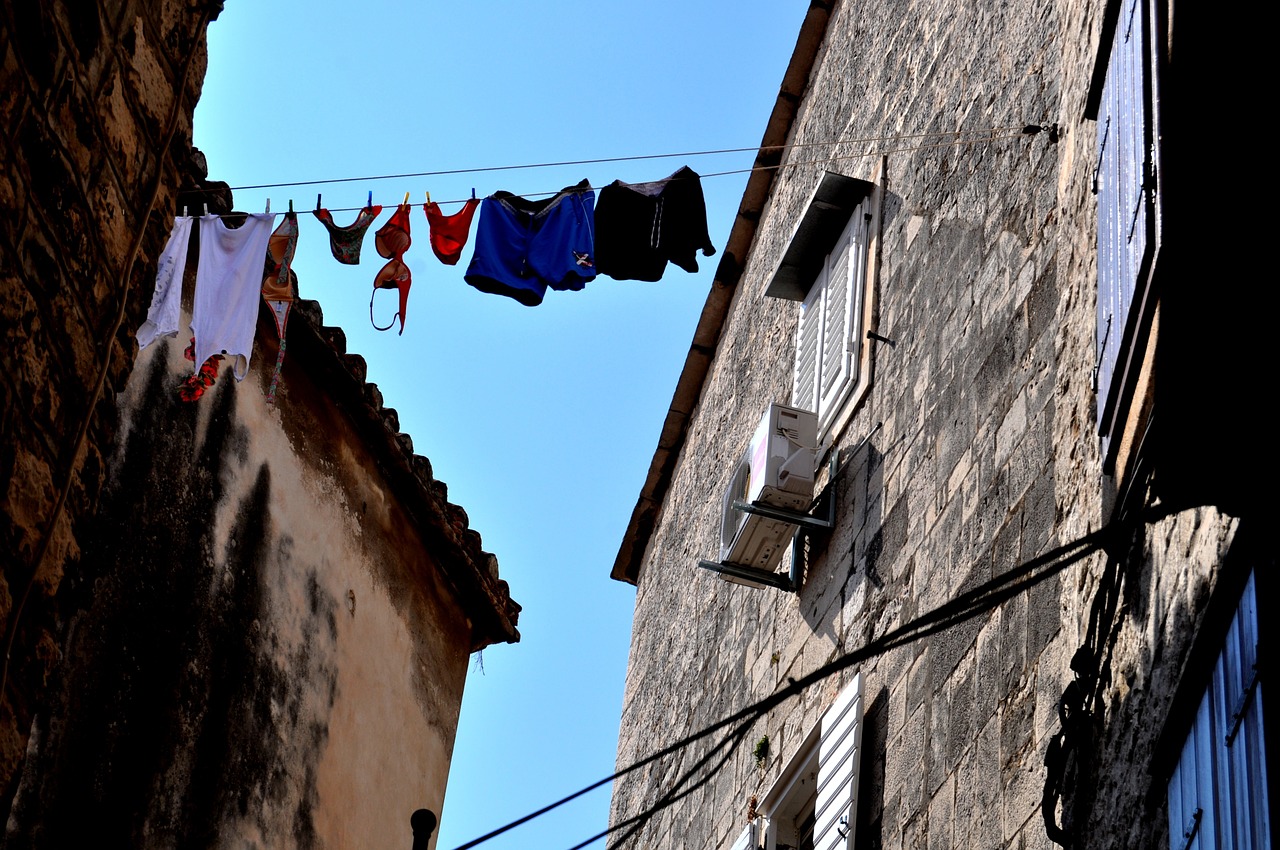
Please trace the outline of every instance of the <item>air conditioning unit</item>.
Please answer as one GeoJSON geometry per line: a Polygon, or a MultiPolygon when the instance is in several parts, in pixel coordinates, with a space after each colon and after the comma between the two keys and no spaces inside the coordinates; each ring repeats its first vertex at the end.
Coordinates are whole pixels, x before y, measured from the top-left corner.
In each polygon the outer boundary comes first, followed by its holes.
{"type": "Polygon", "coordinates": [[[813,496],[817,447],[817,418],[816,413],[772,403],[763,416],[747,449],[737,465],[724,496],[719,560],[723,563],[772,570],[778,563],[795,527],[792,523],[735,509],[735,502],[801,512],[808,510],[813,496]]]}

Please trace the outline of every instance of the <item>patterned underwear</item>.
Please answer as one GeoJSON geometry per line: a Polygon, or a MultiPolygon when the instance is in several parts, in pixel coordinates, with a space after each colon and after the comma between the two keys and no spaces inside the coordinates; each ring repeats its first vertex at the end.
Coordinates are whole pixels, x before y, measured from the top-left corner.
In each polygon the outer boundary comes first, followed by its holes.
{"type": "Polygon", "coordinates": [[[339,263],[358,265],[363,240],[367,230],[381,212],[382,205],[366,206],[359,212],[355,221],[350,226],[340,227],[334,224],[330,212],[325,208],[318,208],[312,212],[329,232],[332,255],[339,263]]]}

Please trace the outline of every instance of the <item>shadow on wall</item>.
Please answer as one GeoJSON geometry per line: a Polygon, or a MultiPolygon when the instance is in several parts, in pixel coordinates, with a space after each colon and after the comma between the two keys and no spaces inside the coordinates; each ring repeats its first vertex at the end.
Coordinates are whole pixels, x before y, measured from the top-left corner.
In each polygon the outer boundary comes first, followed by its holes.
{"type": "Polygon", "coordinates": [[[336,688],[336,605],[310,576],[311,608],[303,649],[280,654],[280,643],[268,624],[263,573],[271,558],[287,557],[290,547],[270,537],[271,474],[265,464],[254,469],[247,459],[248,432],[234,420],[235,382],[225,378],[197,404],[179,403],[167,344],[155,352],[131,429],[117,458],[78,570],[68,570],[62,610],[73,611],[61,647],[65,661],[50,684],[48,702],[37,715],[5,838],[6,848],[90,846],[210,848],[227,839],[227,822],[261,819],[275,811],[275,822],[254,824],[265,836],[280,835],[282,821],[299,847],[315,843],[312,810],[317,798],[314,769],[329,730],[289,684],[299,676],[328,681],[330,704],[336,688]],[[214,538],[214,521],[230,480],[246,484],[234,508],[224,553],[214,538]],[[202,442],[197,425],[201,404],[210,406],[202,442]]]}
{"type": "Polygon", "coordinates": [[[878,850],[882,845],[882,824],[884,804],[884,784],[887,738],[888,691],[883,686],[864,710],[862,748],[858,785],[859,793],[856,802],[856,836],[858,847],[867,850],[878,850]]]}
{"type": "MultiPolygon", "coordinates": [[[[798,592],[802,616],[815,635],[828,638],[840,654],[849,650],[843,643],[848,625],[844,620],[851,599],[854,616],[884,584],[877,570],[877,565],[897,552],[905,542],[905,521],[886,529],[883,514],[883,456],[871,441],[851,449],[847,457],[841,457],[835,484],[837,527],[834,531],[808,536],[800,549],[803,560],[803,580],[798,592]],[[886,542],[890,550],[886,555],[886,542]]],[[[826,504],[820,504],[814,513],[822,514],[826,504]]]]}

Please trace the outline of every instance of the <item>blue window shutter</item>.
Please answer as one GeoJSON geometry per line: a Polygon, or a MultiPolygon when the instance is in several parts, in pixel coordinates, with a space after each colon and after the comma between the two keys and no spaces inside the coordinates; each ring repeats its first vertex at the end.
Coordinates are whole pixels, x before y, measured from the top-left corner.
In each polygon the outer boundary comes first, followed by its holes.
{"type": "Polygon", "coordinates": [[[1214,850],[1239,847],[1270,848],[1270,823],[1262,707],[1263,694],[1257,675],[1257,607],[1255,578],[1250,576],[1177,764],[1168,784],[1167,797],[1170,847],[1174,850],[1214,850]]]}
{"type": "Polygon", "coordinates": [[[1097,380],[1099,422],[1105,426],[1116,400],[1112,385],[1121,352],[1131,343],[1126,337],[1130,312],[1144,269],[1148,246],[1148,197],[1146,187],[1149,163],[1147,79],[1148,63],[1143,0],[1124,0],[1111,47],[1098,122],[1098,170],[1097,174],[1098,224],[1097,380]]]}

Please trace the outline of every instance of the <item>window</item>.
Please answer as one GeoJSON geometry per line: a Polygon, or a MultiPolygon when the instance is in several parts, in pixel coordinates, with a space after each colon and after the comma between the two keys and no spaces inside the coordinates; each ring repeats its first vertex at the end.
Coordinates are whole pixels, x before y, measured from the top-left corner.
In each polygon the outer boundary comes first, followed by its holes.
{"type": "Polygon", "coordinates": [[[836,412],[856,382],[860,361],[862,296],[865,278],[867,236],[869,227],[868,199],[854,209],[836,244],[823,261],[823,267],[800,308],[792,399],[792,405],[818,413],[819,431],[828,430],[836,412]]]}
{"type": "Polygon", "coordinates": [[[760,809],[766,819],[764,850],[851,850],[854,846],[854,825],[856,821],[857,785],[861,753],[862,717],[862,679],[859,673],[836,699],[765,797],[760,809]]]}
{"type": "Polygon", "coordinates": [[[1174,850],[1212,850],[1236,847],[1265,848],[1271,846],[1261,686],[1258,677],[1258,633],[1255,579],[1251,574],[1229,628],[1226,641],[1214,667],[1208,688],[1204,693],[1167,788],[1170,847],[1174,850]]]}
{"type": "MultiPolygon", "coordinates": [[[[1154,309],[1154,299],[1148,297],[1148,283],[1158,246],[1156,117],[1152,109],[1155,80],[1153,54],[1149,47],[1153,10],[1148,0],[1113,0],[1109,5],[1086,118],[1097,119],[1097,167],[1093,189],[1097,197],[1097,260],[1098,288],[1095,348],[1095,382],[1099,431],[1109,444],[1123,429],[1131,399],[1146,352],[1146,341],[1154,309]]],[[[1108,470],[1114,465],[1114,448],[1105,448],[1108,470]]]]}
{"type": "Polygon", "coordinates": [[[821,179],[766,291],[765,295],[799,301],[791,405],[817,413],[820,441],[839,430],[869,385],[871,360],[867,337],[872,310],[874,245],[878,231],[880,194],[878,184],[827,172],[821,179]]]}

